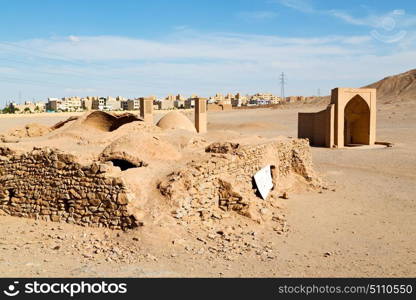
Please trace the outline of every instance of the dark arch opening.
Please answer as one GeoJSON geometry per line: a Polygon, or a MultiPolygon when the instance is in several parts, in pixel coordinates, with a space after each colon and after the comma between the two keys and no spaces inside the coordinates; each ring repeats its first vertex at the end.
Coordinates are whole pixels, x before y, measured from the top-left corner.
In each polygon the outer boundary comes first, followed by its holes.
{"type": "Polygon", "coordinates": [[[134,168],[141,167],[128,161],[123,159],[109,159],[111,160],[107,160],[112,162],[114,166],[118,167],[123,171],[132,168],[134,168]]]}
{"type": "Polygon", "coordinates": [[[362,97],[357,95],[349,101],[345,107],[344,112],[344,145],[347,146],[370,145],[370,110],[368,105],[362,97]]]}

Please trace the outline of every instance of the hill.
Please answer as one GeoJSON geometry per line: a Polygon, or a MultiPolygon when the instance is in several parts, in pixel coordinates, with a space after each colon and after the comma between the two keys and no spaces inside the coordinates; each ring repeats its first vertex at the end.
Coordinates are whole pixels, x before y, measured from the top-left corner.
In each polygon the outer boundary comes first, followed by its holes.
{"type": "Polygon", "coordinates": [[[389,102],[393,100],[409,100],[416,99],[416,69],[412,69],[412,70],[399,74],[387,77],[381,80],[366,86],[363,88],[377,88],[377,97],[379,101],[385,102],[389,102]]]}

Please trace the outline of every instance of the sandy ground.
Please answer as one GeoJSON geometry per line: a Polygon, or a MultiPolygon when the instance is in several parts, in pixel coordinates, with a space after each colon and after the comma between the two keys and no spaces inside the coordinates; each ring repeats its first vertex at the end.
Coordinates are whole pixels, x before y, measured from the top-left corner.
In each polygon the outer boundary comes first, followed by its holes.
{"type": "MultiPolygon", "coordinates": [[[[330,189],[322,193],[312,192],[290,196],[287,200],[279,198],[279,205],[286,217],[289,230],[282,235],[266,227],[259,237],[253,231],[253,240],[260,239],[273,245],[276,250],[271,259],[263,259],[255,253],[237,256],[228,260],[204,253],[188,252],[189,247],[203,247],[203,243],[198,239],[187,245],[181,244],[180,233],[175,236],[165,236],[164,223],[126,232],[87,228],[77,226],[5,216],[0,216],[0,276],[75,276],[184,277],[215,277],[224,276],[261,277],[284,276],[339,277],[346,276],[363,277],[416,276],[416,186],[416,105],[408,103],[379,106],[377,118],[377,140],[396,143],[394,147],[388,148],[331,150],[323,148],[312,148],[315,167],[329,183],[330,189]],[[118,252],[118,248],[131,248],[135,254],[133,262],[114,261],[105,254],[118,252]],[[93,255],[93,249],[100,242],[102,254],[93,255]],[[91,255],[84,253],[89,244],[92,248],[91,255]],[[105,241],[111,241],[111,245],[106,246],[105,241]]],[[[318,111],[317,107],[304,107],[278,109],[259,109],[209,113],[209,128],[245,132],[265,136],[283,135],[297,137],[297,111],[318,111]]],[[[69,115],[31,116],[0,118],[0,132],[31,122],[50,124],[66,119],[69,115]]]]}

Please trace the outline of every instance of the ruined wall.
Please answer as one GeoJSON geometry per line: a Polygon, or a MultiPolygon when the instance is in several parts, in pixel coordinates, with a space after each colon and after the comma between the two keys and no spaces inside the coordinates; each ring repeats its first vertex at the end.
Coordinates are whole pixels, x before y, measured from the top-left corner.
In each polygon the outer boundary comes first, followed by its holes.
{"type": "Polygon", "coordinates": [[[305,138],[309,139],[310,143],[313,144],[314,129],[314,125],[315,113],[298,113],[298,138],[305,138]]]}
{"type": "Polygon", "coordinates": [[[207,107],[208,111],[228,111],[233,109],[232,105],[230,104],[222,104],[210,103],[206,105],[208,106],[207,107]]]}
{"type": "Polygon", "coordinates": [[[319,146],[332,147],[333,143],[334,135],[334,107],[332,103],[324,110],[318,112],[312,113],[298,113],[298,138],[305,138],[309,139],[311,145],[315,146],[319,146]]]}
{"type": "Polygon", "coordinates": [[[34,148],[30,153],[16,154],[9,149],[0,149],[0,210],[10,215],[23,217],[72,223],[84,226],[107,227],[115,229],[123,229],[130,228],[140,225],[138,221],[131,213],[127,205],[131,196],[122,179],[106,176],[106,165],[94,163],[90,165],[83,166],[76,162],[76,157],[49,148],[39,149],[34,148]]]}
{"type": "Polygon", "coordinates": [[[280,189],[285,187],[287,177],[294,174],[302,179],[307,185],[318,186],[319,182],[312,168],[310,149],[307,140],[284,140],[255,145],[247,145],[241,146],[237,144],[227,143],[229,145],[210,145],[206,150],[209,154],[208,158],[189,163],[185,168],[171,174],[159,184],[159,190],[178,208],[175,212],[177,218],[190,215],[202,215],[217,208],[237,211],[242,214],[246,214],[252,199],[258,198],[253,187],[253,175],[268,164],[272,165],[273,180],[276,188],[280,189]]]}
{"type": "Polygon", "coordinates": [[[210,111],[222,111],[223,109],[223,107],[215,103],[208,103],[207,106],[207,110],[210,111]]]}

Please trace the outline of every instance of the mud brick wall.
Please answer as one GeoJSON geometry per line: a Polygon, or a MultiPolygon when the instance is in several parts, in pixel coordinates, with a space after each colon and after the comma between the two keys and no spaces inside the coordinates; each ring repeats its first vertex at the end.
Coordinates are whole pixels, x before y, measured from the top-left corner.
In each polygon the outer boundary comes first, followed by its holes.
{"type": "Polygon", "coordinates": [[[211,211],[216,207],[235,210],[248,208],[251,198],[256,197],[253,187],[253,175],[267,165],[272,165],[273,179],[276,187],[284,183],[283,179],[291,174],[295,174],[302,178],[305,184],[313,186],[319,186],[319,181],[313,170],[309,145],[307,140],[295,139],[270,142],[257,145],[246,145],[235,148],[228,145],[209,147],[207,149],[214,152],[218,149],[217,153],[207,153],[208,158],[190,163],[183,169],[168,175],[167,179],[159,183],[159,190],[178,208],[175,212],[177,218],[190,215],[202,214],[207,211],[211,211]],[[223,153],[226,148],[230,149],[228,153],[223,153]]]}
{"type": "Polygon", "coordinates": [[[138,222],[133,215],[129,214],[128,205],[130,194],[123,181],[119,178],[110,177],[106,176],[106,165],[94,163],[90,165],[83,166],[77,163],[74,156],[46,148],[47,149],[35,149],[31,152],[20,154],[14,154],[9,151],[0,151],[0,203],[0,210],[10,215],[15,216],[72,223],[84,226],[107,227],[114,229],[125,229],[137,226],[138,222]]]}

